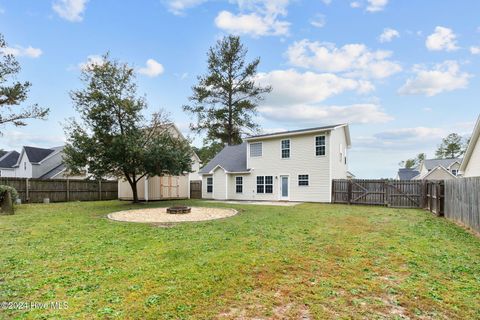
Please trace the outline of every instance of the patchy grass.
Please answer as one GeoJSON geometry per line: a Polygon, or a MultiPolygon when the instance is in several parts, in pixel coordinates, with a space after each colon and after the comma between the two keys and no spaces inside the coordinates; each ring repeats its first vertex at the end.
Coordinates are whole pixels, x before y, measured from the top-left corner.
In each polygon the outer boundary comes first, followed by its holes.
{"type": "MultiPolygon", "coordinates": [[[[20,206],[15,216],[0,216],[0,301],[23,302],[68,302],[67,309],[0,310],[0,318],[61,318],[212,319],[245,319],[256,318],[279,319],[372,318],[469,319],[480,318],[480,240],[455,225],[421,210],[406,210],[378,207],[305,204],[293,207],[238,205],[223,205],[241,210],[239,215],[224,220],[176,225],[172,228],[161,228],[150,225],[114,222],[106,219],[108,212],[135,208],[172,205],[168,201],[134,206],[124,202],[99,202],[20,206]]],[[[190,205],[217,206],[221,205],[198,201],[188,201],[190,205]]]]}

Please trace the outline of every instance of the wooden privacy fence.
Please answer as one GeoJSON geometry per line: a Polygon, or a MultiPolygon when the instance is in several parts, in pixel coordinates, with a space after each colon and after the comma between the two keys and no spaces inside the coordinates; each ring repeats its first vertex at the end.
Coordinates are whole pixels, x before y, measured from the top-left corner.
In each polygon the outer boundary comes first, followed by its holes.
{"type": "Polygon", "coordinates": [[[112,200],[118,198],[118,185],[117,181],[98,181],[82,180],[52,179],[47,180],[39,179],[15,178],[0,178],[0,185],[8,185],[14,187],[17,191],[22,202],[35,203],[41,203],[46,197],[52,202],[82,201],[105,200],[112,200]]]}
{"type": "Polygon", "coordinates": [[[444,192],[444,181],[427,181],[424,188],[425,194],[425,199],[423,208],[433,213],[438,216],[444,216],[444,199],[445,201],[444,192]]]}
{"type": "Polygon", "coordinates": [[[475,177],[473,178],[465,178],[446,180],[445,183],[445,217],[449,219],[462,224],[480,233],[480,177],[475,177]]]}
{"type": "Polygon", "coordinates": [[[422,181],[410,180],[380,180],[358,179],[351,179],[347,180],[333,180],[332,191],[332,203],[375,205],[387,206],[401,208],[422,208],[424,204],[424,186],[422,181]]]}

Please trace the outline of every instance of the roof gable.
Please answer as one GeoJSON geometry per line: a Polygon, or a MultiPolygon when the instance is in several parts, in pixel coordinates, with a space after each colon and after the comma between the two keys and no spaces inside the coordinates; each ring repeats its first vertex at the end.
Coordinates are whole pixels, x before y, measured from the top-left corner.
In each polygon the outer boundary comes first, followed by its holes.
{"type": "Polygon", "coordinates": [[[17,162],[20,154],[16,151],[10,151],[3,155],[0,159],[0,168],[13,168],[13,167],[17,162]]]}
{"type": "Polygon", "coordinates": [[[455,163],[459,163],[459,164],[463,163],[461,158],[453,158],[451,159],[427,159],[424,161],[424,165],[427,170],[431,170],[439,166],[441,166],[445,168],[448,168],[455,163]]]}

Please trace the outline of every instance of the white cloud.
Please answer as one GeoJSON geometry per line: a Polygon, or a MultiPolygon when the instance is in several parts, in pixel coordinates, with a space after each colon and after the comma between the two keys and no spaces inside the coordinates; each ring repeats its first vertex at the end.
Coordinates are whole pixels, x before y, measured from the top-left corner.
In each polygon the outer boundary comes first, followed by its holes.
{"type": "Polygon", "coordinates": [[[287,15],[287,6],[291,0],[231,0],[239,6],[240,13],[236,14],[226,11],[222,11],[216,16],[215,23],[217,27],[227,32],[240,35],[248,34],[254,37],[265,36],[272,36],[289,35],[290,22],[279,19],[287,15]]]}
{"type": "Polygon", "coordinates": [[[366,10],[370,12],[374,12],[383,11],[387,4],[388,4],[388,0],[367,0],[368,4],[366,10]]]}
{"type": "Polygon", "coordinates": [[[350,7],[353,8],[359,8],[361,7],[361,3],[357,1],[354,1],[350,3],[350,7]]]}
{"type": "Polygon", "coordinates": [[[379,40],[381,43],[390,42],[395,38],[396,38],[400,37],[400,33],[396,30],[391,28],[385,28],[382,33],[379,37],[379,40]]]}
{"type": "Polygon", "coordinates": [[[140,68],[137,72],[141,74],[150,77],[156,77],[160,75],[164,72],[164,68],[162,64],[153,59],[148,59],[146,63],[146,67],[140,68]]]}
{"type": "Polygon", "coordinates": [[[326,19],[325,15],[321,14],[317,14],[310,22],[310,24],[314,26],[314,27],[321,28],[325,26],[326,24],[326,19]]]}
{"type": "Polygon", "coordinates": [[[90,0],[58,0],[53,3],[52,7],[55,12],[62,18],[72,22],[79,22],[83,20],[83,14],[86,8],[86,3],[90,0]]]}
{"type": "Polygon", "coordinates": [[[280,107],[272,107],[268,106],[260,107],[259,111],[264,117],[269,119],[287,123],[292,123],[305,125],[341,123],[357,124],[378,123],[384,123],[394,119],[384,112],[380,106],[373,104],[355,104],[344,106],[323,106],[301,105],[296,105],[280,107]]]}
{"type": "Polygon", "coordinates": [[[480,46],[471,46],[470,49],[470,53],[474,55],[476,55],[480,54],[480,46]]]}
{"type": "Polygon", "coordinates": [[[438,140],[445,136],[447,133],[444,129],[440,128],[420,127],[415,127],[411,128],[407,128],[393,129],[382,132],[375,134],[375,137],[382,140],[397,141],[413,140],[414,141],[438,140]]]}
{"type": "Polygon", "coordinates": [[[78,67],[82,70],[84,70],[91,66],[99,65],[103,65],[105,62],[105,61],[101,55],[88,55],[86,61],[79,64],[78,67]]]}
{"type": "Polygon", "coordinates": [[[405,95],[420,95],[433,96],[443,92],[446,92],[465,88],[468,86],[471,75],[465,72],[461,72],[459,64],[455,61],[447,61],[436,65],[431,69],[426,69],[425,66],[415,66],[414,71],[416,74],[414,78],[407,79],[406,83],[399,89],[399,93],[405,95]]]}
{"type": "Polygon", "coordinates": [[[48,134],[48,131],[41,134],[34,134],[26,132],[23,130],[8,130],[4,132],[4,136],[9,138],[7,139],[1,139],[0,144],[0,148],[6,150],[15,150],[20,151],[23,146],[27,145],[31,145],[41,147],[52,147],[61,145],[65,143],[65,137],[61,134],[48,134]]]}
{"type": "Polygon", "coordinates": [[[283,105],[306,104],[318,103],[332,96],[340,94],[347,91],[353,91],[359,93],[367,93],[373,91],[374,87],[369,81],[361,80],[357,80],[340,77],[334,74],[307,72],[301,73],[295,70],[277,70],[266,73],[259,73],[256,80],[262,85],[272,85],[272,92],[266,98],[264,105],[283,105]]]}
{"type": "Polygon", "coordinates": [[[240,35],[250,34],[254,37],[273,35],[287,35],[289,31],[290,22],[280,21],[271,16],[262,16],[256,13],[242,14],[234,14],[228,11],[221,11],[214,20],[217,27],[229,33],[240,35]]]}
{"type": "Polygon", "coordinates": [[[459,48],[456,43],[456,36],[452,29],[440,26],[437,26],[432,34],[427,37],[425,44],[428,50],[435,51],[453,51],[459,48]]]}
{"type": "Polygon", "coordinates": [[[14,47],[8,47],[1,49],[0,50],[3,54],[7,55],[8,54],[19,57],[23,57],[36,58],[40,57],[43,53],[41,49],[37,48],[34,48],[30,46],[26,47],[27,48],[20,46],[16,46],[14,47]]]}
{"type": "Polygon", "coordinates": [[[332,1],[333,0],[322,0],[322,2],[326,5],[330,5],[332,1]]]}
{"type": "Polygon", "coordinates": [[[182,15],[186,9],[188,9],[199,5],[207,1],[208,0],[170,0],[166,2],[169,9],[169,11],[177,15],[182,15]]]}
{"type": "Polygon", "coordinates": [[[344,73],[348,76],[382,79],[390,76],[402,70],[401,66],[397,63],[389,60],[393,52],[380,50],[376,51],[372,51],[362,44],[348,44],[338,49],[334,44],[327,43],[313,42],[306,40],[302,40],[289,47],[286,53],[290,64],[298,67],[311,68],[324,72],[339,72],[344,73]]]}

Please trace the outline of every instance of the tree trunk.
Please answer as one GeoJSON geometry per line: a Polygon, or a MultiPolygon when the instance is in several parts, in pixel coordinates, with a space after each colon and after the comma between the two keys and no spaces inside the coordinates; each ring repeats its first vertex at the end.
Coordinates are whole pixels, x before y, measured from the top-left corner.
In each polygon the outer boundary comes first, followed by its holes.
{"type": "Polygon", "coordinates": [[[130,184],[132,191],[133,199],[133,203],[139,203],[138,194],[137,186],[137,182],[135,181],[134,181],[130,184]]]}

